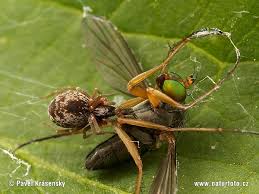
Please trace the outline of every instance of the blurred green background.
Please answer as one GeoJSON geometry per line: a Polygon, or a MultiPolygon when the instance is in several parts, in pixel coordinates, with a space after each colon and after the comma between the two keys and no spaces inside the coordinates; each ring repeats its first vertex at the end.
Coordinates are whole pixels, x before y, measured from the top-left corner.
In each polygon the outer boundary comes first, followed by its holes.
{"type": "MultiPolygon", "coordinates": [[[[209,127],[236,128],[250,130],[259,130],[258,114],[259,96],[259,58],[258,54],[259,42],[259,4],[257,0],[225,1],[217,1],[189,0],[185,1],[167,0],[84,0],[80,1],[58,0],[1,0],[0,22],[0,147],[4,149],[12,149],[18,144],[35,137],[41,137],[55,132],[55,127],[47,118],[47,107],[50,99],[44,100],[38,99],[59,88],[69,86],[78,86],[90,92],[96,87],[107,93],[112,91],[102,79],[84,48],[81,22],[83,6],[90,6],[96,16],[104,16],[113,22],[120,30],[144,68],[148,69],[158,64],[166,57],[168,49],[167,43],[176,41],[194,31],[204,27],[216,27],[231,33],[233,40],[241,52],[241,64],[235,73],[235,77],[230,80],[205,102],[189,112],[186,121],[186,126],[199,127],[209,127]]],[[[80,136],[74,136],[29,146],[18,152],[18,156],[33,166],[26,178],[21,177],[27,169],[22,165],[14,174],[10,174],[18,165],[5,154],[0,151],[0,193],[132,193],[134,189],[136,170],[133,163],[125,164],[114,169],[93,172],[83,169],[85,156],[99,143],[108,137],[95,137],[85,140],[80,136]],[[9,187],[8,182],[17,178],[49,181],[66,181],[65,187],[9,187]]],[[[179,193],[257,193],[259,186],[259,141],[258,137],[235,134],[183,133],[177,143],[179,193]],[[249,187],[194,187],[193,181],[249,181],[249,187]]],[[[235,61],[235,54],[227,39],[215,37],[194,41],[184,48],[171,63],[171,69],[185,76],[193,72],[194,65],[200,67],[199,80],[207,75],[218,80],[235,61]]],[[[147,193],[160,160],[165,155],[165,146],[161,149],[148,153],[143,158],[144,168],[143,193],[147,193]]],[[[198,88],[205,89],[212,84],[206,80],[198,84],[198,88]]]]}

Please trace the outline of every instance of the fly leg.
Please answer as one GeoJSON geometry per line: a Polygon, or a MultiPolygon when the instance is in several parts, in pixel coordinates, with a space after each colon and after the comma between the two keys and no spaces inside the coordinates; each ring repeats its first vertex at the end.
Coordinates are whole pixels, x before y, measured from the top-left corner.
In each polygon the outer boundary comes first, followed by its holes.
{"type": "Polygon", "coordinates": [[[15,153],[18,150],[22,148],[23,147],[36,142],[46,141],[46,140],[59,138],[61,137],[73,135],[80,134],[82,133],[82,130],[74,129],[70,129],[72,130],[66,130],[66,132],[56,134],[48,136],[47,136],[40,138],[33,139],[29,141],[19,145],[11,152],[15,153]]]}
{"type": "Polygon", "coordinates": [[[162,72],[165,72],[165,69],[174,55],[190,40],[189,38],[185,38],[180,41],[176,46],[176,47],[172,48],[169,53],[167,58],[160,65],[153,68],[136,76],[128,82],[128,86],[127,87],[129,92],[135,96],[137,96],[145,99],[149,99],[153,107],[157,107],[159,105],[160,101],[167,103],[174,107],[185,110],[189,108],[177,102],[161,92],[160,91],[150,87],[146,88],[137,85],[140,83],[150,76],[159,71],[162,70],[162,72]]]}
{"type": "Polygon", "coordinates": [[[151,69],[136,76],[128,82],[128,91],[132,94],[143,98],[147,98],[147,96],[145,88],[143,88],[137,85],[146,79],[150,76],[157,72],[161,70],[164,72],[165,72],[165,68],[166,68],[170,61],[177,52],[187,43],[190,39],[187,37],[178,42],[174,48],[170,49],[170,51],[166,59],[159,65],[151,69]]]}
{"type": "MultiPolygon", "coordinates": [[[[161,131],[169,132],[184,131],[192,131],[209,132],[220,132],[225,131],[224,129],[220,128],[171,128],[164,125],[162,125],[147,121],[133,119],[123,118],[118,118],[117,121],[120,124],[125,124],[137,126],[151,129],[155,129],[161,131]]],[[[233,131],[235,131],[234,129],[233,131]]]]}
{"type": "Polygon", "coordinates": [[[168,104],[175,108],[177,108],[181,110],[185,110],[188,109],[188,106],[182,104],[176,101],[164,93],[159,90],[149,87],[145,89],[145,91],[146,95],[153,107],[155,108],[159,106],[160,102],[163,102],[168,104]]]}
{"type": "Polygon", "coordinates": [[[138,169],[138,175],[136,181],[135,190],[135,194],[139,194],[141,189],[141,184],[143,172],[142,167],[142,161],[140,156],[138,152],[138,150],[136,146],[131,139],[127,134],[122,128],[120,124],[117,124],[115,127],[115,129],[118,135],[126,147],[128,151],[132,157],[138,169]]]}
{"type": "Polygon", "coordinates": [[[229,33],[220,30],[215,28],[209,29],[202,29],[198,31],[191,34],[177,43],[175,47],[171,49],[167,57],[160,65],[138,75],[128,82],[128,91],[132,94],[139,97],[153,99],[152,105],[155,107],[159,105],[159,100],[163,102],[168,103],[172,106],[179,109],[186,110],[193,107],[204,99],[210,95],[215,91],[218,90],[221,85],[231,76],[232,76],[239,63],[240,59],[240,54],[239,50],[235,45],[232,40],[229,33]],[[235,51],[236,55],[236,61],[232,68],[228,71],[226,75],[214,85],[214,87],[194,101],[186,105],[180,104],[171,99],[157,90],[150,88],[146,89],[137,85],[147,78],[160,70],[165,73],[165,70],[170,61],[177,52],[188,42],[193,39],[202,38],[208,36],[218,36],[216,35],[224,36],[228,38],[235,51]]]}
{"type": "Polygon", "coordinates": [[[118,123],[122,125],[122,124],[126,124],[136,126],[162,131],[169,132],[177,132],[175,131],[184,132],[191,132],[189,131],[196,132],[223,132],[240,133],[252,135],[259,135],[259,132],[257,131],[244,130],[236,129],[232,129],[214,128],[176,128],[172,128],[162,125],[147,121],[132,119],[124,118],[120,118],[120,116],[117,120],[118,123]]]}
{"type": "Polygon", "coordinates": [[[149,87],[146,91],[148,97],[151,103],[154,107],[157,107],[159,105],[159,101],[166,103],[170,105],[175,108],[182,110],[187,110],[193,107],[209,96],[214,92],[218,90],[223,83],[234,73],[234,71],[239,63],[239,57],[231,70],[227,72],[226,76],[222,79],[217,82],[211,89],[204,94],[200,96],[200,97],[188,104],[182,104],[174,100],[162,92],[156,89],[149,87]]]}
{"type": "Polygon", "coordinates": [[[178,102],[173,99],[164,93],[159,90],[150,87],[148,88],[147,89],[147,95],[149,99],[150,102],[155,109],[160,103],[161,102],[168,104],[175,108],[182,110],[186,110],[188,109],[188,105],[185,105],[178,102]]]}
{"type": "Polygon", "coordinates": [[[100,131],[87,134],[86,133],[89,129],[88,125],[80,129],[76,128],[66,129],[59,129],[57,130],[57,134],[47,136],[39,138],[33,139],[29,141],[19,145],[12,151],[13,153],[25,146],[26,146],[33,143],[45,141],[51,139],[55,139],[66,136],[74,135],[78,134],[82,134],[83,132],[83,138],[86,138],[92,135],[93,133],[97,135],[104,134],[114,134],[114,132],[106,132],[100,131]]]}
{"type": "Polygon", "coordinates": [[[121,110],[125,109],[130,108],[144,101],[146,99],[144,99],[140,97],[136,97],[136,98],[131,99],[124,102],[116,108],[119,110],[121,110]]]}

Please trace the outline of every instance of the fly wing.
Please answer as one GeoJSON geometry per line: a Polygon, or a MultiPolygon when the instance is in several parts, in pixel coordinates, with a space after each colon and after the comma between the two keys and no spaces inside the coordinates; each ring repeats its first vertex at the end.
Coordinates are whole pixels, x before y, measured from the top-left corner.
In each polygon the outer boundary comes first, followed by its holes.
{"type": "Polygon", "coordinates": [[[167,157],[163,160],[156,176],[151,186],[150,193],[151,194],[175,194],[177,191],[177,176],[176,157],[176,151],[175,142],[171,142],[168,146],[168,150],[167,157]]]}
{"type": "MultiPolygon", "coordinates": [[[[83,18],[83,27],[85,31],[86,41],[86,46],[89,50],[93,61],[97,66],[97,68],[101,73],[104,79],[111,87],[124,93],[129,94],[127,88],[127,83],[134,77],[142,72],[142,67],[136,60],[127,43],[117,29],[111,22],[95,16],[88,14],[83,18]]],[[[145,87],[144,83],[142,86],[145,87]]]]}

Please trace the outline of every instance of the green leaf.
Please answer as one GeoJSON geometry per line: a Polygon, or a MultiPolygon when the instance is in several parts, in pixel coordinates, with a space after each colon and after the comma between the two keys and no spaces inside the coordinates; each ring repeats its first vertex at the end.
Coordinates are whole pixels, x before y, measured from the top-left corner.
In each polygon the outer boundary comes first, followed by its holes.
{"type": "MultiPolygon", "coordinates": [[[[138,58],[147,69],[159,64],[167,55],[167,42],[174,42],[194,31],[204,27],[215,27],[231,33],[233,39],[241,53],[241,62],[233,78],[227,82],[205,102],[188,112],[186,119],[186,126],[199,127],[218,127],[234,129],[258,130],[259,124],[259,80],[258,76],[259,68],[258,58],[259,40],[259,5],[257,1],[216,1],[128,0],[73,1],[63,0],[50,1],[38,0],[8,0],[0,2],[1,9],[0,18],[0,136],[0,148],[11,149],[18,144],[31,139],[55,133],[55,126],[49,121],[46,111],[50,99],[44,100],[38,98],[53,92],[56,89],[68,86],[78,86],[90,92],[96,87],[107,93],[112,91],[97,72],[82,44],[84,39],[81,27],[82,5],[91,6],[94,14],[107,17],[118,27],[138,58]]],[[[18,156],[33,166],[27,178],[21,176],[27,169],[22,165],[10,178],[9,174],[18,166],[8,155],[0,152],[0,188],[2,193],[133,193],[137,169],[133,163],[127,163],[114,169],[93,172],[83,169],[85,156],[97,145],[108,137],[94,137],[84,140],[80,135],[50,141],[29,146],[18,152],[18,156]],[[65,187],[8,187],[9,180],[15,180],[19,177],[23,180],[28,179],[43,181],[66,181],[65,187]]],[[[258,137],[240,134],[222,133],[224,134],[198,133],[181,133],[177,140],[177,153],[179,165],[178,174],[179,193],[257,193],[258,189],[259,172],[258,159],[259,141],[258,137]],[[206,187],[194,187],[194,181],[233,181],[248,182],[248,186],[206,187]]],[[[179,53],[171,64],[171,70],[185,76],[193,72],[194,65],[200,67],[199,80],[208,75],[216,80],[221,78],[235,60],[235,54],[227,39],[215,37],[192,42],[179,53]]],[[[143,193],[147,193],[160,160],[165,155],[166,149],[162,148],[146,154],[143,158],[144,168],[143,193]]],[[[206,89],[213,84],[207,80],[198,83],[199,88],[206,89]]],[[[194,98],[201,93],[195,91],[194,98]]]]}

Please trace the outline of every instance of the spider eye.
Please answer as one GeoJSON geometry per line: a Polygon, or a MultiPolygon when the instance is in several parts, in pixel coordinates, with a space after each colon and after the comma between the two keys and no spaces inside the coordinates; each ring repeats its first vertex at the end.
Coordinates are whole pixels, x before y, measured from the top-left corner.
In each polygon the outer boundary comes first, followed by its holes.
{"type": "Polygon", "coordinates": [[[175,80],[165,80],[163,84],[163,89],[162,87],[163,92],[169,96],[173,99],[179,102],[181,102],[185,100],[186,96],[186,89],[183,84],[175,80]]]}

